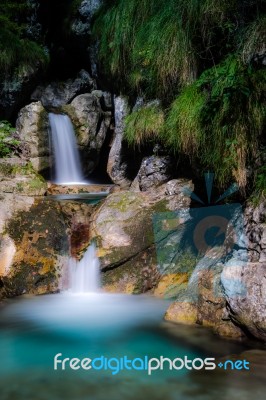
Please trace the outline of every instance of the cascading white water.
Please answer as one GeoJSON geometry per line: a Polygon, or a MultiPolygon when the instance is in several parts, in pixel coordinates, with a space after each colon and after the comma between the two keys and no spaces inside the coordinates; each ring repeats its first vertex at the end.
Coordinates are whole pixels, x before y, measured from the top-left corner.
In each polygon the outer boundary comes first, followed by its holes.
{"type": "Polygon", "coordinates": [[[55,183],[60,184],[80,184],[85,183],[82,171],[81,164],[74,132],[73,126],[70,119],[67,115],[59,114],[49,113],[50,132],[55,164],[55,183]]]}
{"type": "Polygon", "coordinates": [[[85,253],[82,259],[78,261],[73,258],[69,259],[69,263],[70,291],[73,293],[94,293],[99,291],[100,285],[100,279],[99,260],[96,254],[96,247],[93,242],[88,248],[85,253]]]}

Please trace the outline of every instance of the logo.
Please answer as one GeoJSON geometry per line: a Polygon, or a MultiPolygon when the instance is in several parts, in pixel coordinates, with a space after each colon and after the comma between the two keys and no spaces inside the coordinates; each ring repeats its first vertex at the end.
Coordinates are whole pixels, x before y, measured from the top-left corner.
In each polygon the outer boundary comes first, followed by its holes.
{"type": "Polygon", "coordinates": [[[186,371],[215,370],[217,367],[226,370],[250,370],[249,363],[247,360],[227,360],[216,364],[215,358],[210,357],[202,358],[198,357],[192,359],[186,355],[184,357],[168,358],[163,356],[150,358],[149,356],[130,358],[125,355],[119,358],[115,357],[108,358],[103,355],[92,359],[88,357],[81,359],[76,357],[74,358],[64,357],[63,353],[59,353],[54,356],[53,365],[53,369],[56,371],[60,370],[63,371],[70,369],[74,371],[80,370],[93,371],[110,371],[112,375],[116,375],[125,370],[134,371],[141,371],[151,376],[156,371],[161,371],[166,370],[175,371],[188,370],[186,371]]]}

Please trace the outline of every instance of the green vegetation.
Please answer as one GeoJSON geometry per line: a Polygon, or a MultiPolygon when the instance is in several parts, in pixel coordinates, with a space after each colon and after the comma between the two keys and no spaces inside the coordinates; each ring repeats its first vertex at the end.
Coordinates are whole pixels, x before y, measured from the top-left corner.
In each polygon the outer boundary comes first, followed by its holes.
{"type": "Polygon", "coordinates": [[[125,137],[127,141],[131,144],[139,144],[145,139],[145,140],[149,139],[153,140],[158,137],[163,127],[164,121],[164,114],[160,107],[157,103],[151,103],[151,104],[140,108],[140,109],[133,112],[126,118],[126,122],[125,137]]]}
{"type": "MultiPolygon", "coordinates": [[[[107,72],[115,76],[119,84],[124,84],[139,92],[149,96],[160,96],[166,99],[172,99],[184,85],[192,82],[203,70],[218,62],[237,47],[243,36],[243,21],[246,26],[254,21],[263,5],[263,0],[246,0],[244,5],[237,0],[169,0],[165,1],[151,0],[108,0],[100,11],[94,25],[94,31],[100,40],[100,55],[103,68],[107,66],[107,72]]],[[[263,28],[256,27],[258,33],[263,28]]],[[[259,25],[263,27],[263,19],[259,25]]],[[[250,30],[254,30],[251,25],[250,30]]]]}
{"type": "Polygon", "coordinates": [[[259,16],[256,20],[252,22],[247,26],[246,31],[244,35],[244,39],[242,42],[240,41],[242,49],[241,48],[244,62],[250,62],[253,56],[258,54],[263,54],[265,51],[266,26],[266,17],[265,15],[259,16]]]}
{"type": "Polygon", "coordinates": [[[26,21],[27,13],[29,9],[29,5],[27,1],[15,0],[16,1],[1,0],[0,9],[0,74],[1,78],[14,73],[18,74],[22,74],[32,69],[35,70],[38,66],[43,66],[47,63],[48,59],[47,55],[41,45],[27,38],[26,25],[26,21]]]}
{"type": "Polygon", "coordinates": [[[265,71],[259,59],[265,50],[265,33],[266,20],[263,11],[263,0],[172,0],[165,1],[149,0],[108,0],[98,14],[94,26],[94,32],[100,40],[100,58],[106,73],[111,74],[120,89],[133,96],[140,95],[147,101],[159,97],[162,106],[144,106],[127,117],[125,137],[132,144],[154,139],[168,145],[170,149],[186,155],[200,163],[202,169],[214,171],[220,186],[226,185],[235,179],[243,190],[247,187],[247,171],[263,139],[262,132],[265,125],[265,71]]]}
{"type": "Polygon", "coordinates": [[[264,70],[259,70],[243,63],[239,57],[230,55],[227,59],[216,66],[207,70],[193,83],[185,87],[165,112],[157,105],[146,106],[130,114],[126,120],[125,138],[131,143],[139,144],[145,140],[160,140],[176,152],[186,154],[192,158],[197,158],[203,169],[210,169],[216,172],[216,180],[222,186],[235,179],[243,190],[247,183],[247,167],[258,150],[258,145],[262,137],[266,114],[265,97],[266,76],[264,70]]]}
{"type": "Polygon", "coordinates": [[[242,63],[237,56],[229,56],[224,62],[204,72],[196,82],[184,89],[171,106],[166,122],[165,131],[165,140],[177,150],[199,158],[203,167],[208,168],[216,172],[218,182],[223,185],[234,178],[243,189],[247,184],[246,168],[257,151],[259,141],[262,135],[266,115],[264,97],[266,78],[264,71],[255,69],[242,63]]]}
{"type": "Polygon", "coordinates": [[[14,139],[13,135],[15,131],[15,130],[8,121],[0,121],[0,158],[3,157],[10,155],[15,148],[19,143],[19,141],[15,139],[14,139]]]}
{"type": "Polygon", "coordinates": [[[256,205],[262,200],[266,201],[266,164],[258,169],[256,178],[255,180],[254,191],[251,197],[252,202],[256,205]]]}

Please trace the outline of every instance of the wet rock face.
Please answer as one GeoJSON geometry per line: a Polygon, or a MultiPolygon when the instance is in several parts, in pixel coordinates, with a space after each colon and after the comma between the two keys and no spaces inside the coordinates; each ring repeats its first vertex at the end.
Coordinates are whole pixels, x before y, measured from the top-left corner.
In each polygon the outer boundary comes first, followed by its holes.
{"type": "Polygon", "coordinates": [[[180,323],[200,324],[213,327],[216,332],[223,336],[238,337],[247,332],[258,339],[266,341],[266,265],[264,260],[265,244],[265,202],[256,207],[248,206],[244,214],[245,218],[245,229],[247,240],[242,240],[242,247],[234,251],[230,258],[217,263],[217,254],[213,253],[218,251],[218,260],[226,253],[226,245],[212,250],[213,254],[208,254],[208,258],[202,258],[197,264],[187,284],[187,290],[185,295],[178,293],[179,299],[171,305],[166,315],[166,319],[180,323]]]}
{"type": "Polygon", "coordinates": [[[166,294],[172,291],[175,295],[176,301],[169,306],[165,317],[167,320],[183,324],[193,325],[197,324],[213,328],[216,333],[222,336],[226,336],[238,338],[244,335],[241,329],[234,325],[230,317],[226,307],[226,300],[221,283],[221,273],[223,269],[223,264],[218,262],[217,259],[221,259],[225,253],[225,249],[221,246],[208,251],[205,256],[198,261],[195,260],[190,272],[189,269],[188,259],[184,265],[180,256],[177,260],[177,267],[181,271],[172,282],[167,282],[165,290],[166,294]]]}
{"type": "Polygon", "coordinates": [[[69,252],[72,257],[78,260],[81,259],[84,252],[90,244],[91,237],[90,233],[91,215],[95,207],[96,206],[92,205],[74,201],[61,202],[61,208],[65,223],[66,224],[69,238],[69,252]]]}
{"type": "Polygon", "coordinates": [[[68,244],[66,232],[66,227],[58,204],[29,197],[23,197],[10,195],[6,195],[2,200],[0,212],[4,224],[0,227],[1,244],[0,249],[1,258],[0,267],[0,276],[1,282],[0,297],[11,297],[25,293],[39,294],[53,292],[57,290],[59,285],[59,276],[62,268],[67,259],[68,244]]]}
{"type": "Polygon", "coordinates": [[[42,26],[38,19],[38,14],[40,6],[40,0],[28,0],[27,3],[28,7],[30,10],[30,12],[27,17],[27,29],[26,27],[27,36],[31,39],[37,41],[35,40],[40,40],[42,35],[42,26]]]}
{"type": "Polygon", "coordinates": [[[266,262],[266,206],[265,202],[261,202],[257,207],[248,206],[245,212],[246,228],[246,233],[248,240],[248,245],[250,260],[253,262],[266,262]]]}
{"type": "MultiPolygon", "coordinates": [[[[43,74],[40,69],[37,60],[36,64],[27,67],[17,68],[17,71],[1,71],[0,92],[1,93],[0,100],[0,119],[6,119],[11,120],[15,118],[20,108],[24,106],[29,101],[30,95],[38,83],[39,79],[43,74]]],[[[27,5],[27,9],[23,12],[25,13],[19,12],[15,19],[15,20],[19,19],[21,24],[25,27],[25,34],[27,38],[36,42],[42,42],[42,26],[38,20],[38,11],[40,4],[40,0],[28,0],[23,3],[27,5]]]]}
{"type": "Polygon", "coordinates": [[[232,262],[224,267],[221,277],[222,283],[229,308],[231,317],[237,324],[243,327],[255,337],[266,341],[266,262],[261,263],[235,264],[232,262]]]}
{"type": "Polygon", "coordinates": [[[79,6],[77,16],[72,25],[72,30],[75,35],[80,37],[85,36],[91,33],[91,25],[92,19],[98,9],[99,9],[103,2],[102,0],[83,0],[79,6]]]}
{"type": "Polygon", "coordinates": [[[248,257],[248,262],[241,257],[241,251],[238,251],[224,266],[221,276],[221,281],[225,296],[230,317],[235,323],[242,327],[253,336],[261,340],[266,341],[266,249],[266,206],[265,201],[256,206],[248,205],[244,214],[245,219],[246,245],[248,257]]]}
{"type": "Polygon", "coordinates": [[[255,207],[250,204],[245,211],[245,228],[247,240],[248,263],[241,258],[241,252],[234,257],[225,264],[221,277],[222,284],[227,302],[227,305],[231,319],[241,326],[252,335],[261,340],[266,341],[266,246],[266,206],[265,201],[255,207]]]}
{"type": "Polygon", "coordinates": [[[98,46],[97,41],[94,41],[91,36],[91,28],[92,20],[95,14],[103,3],[103,0],[83,0],[77,10],[76,15],[72,23],[71,28],[73,34],[76,39],[78,45],[83,47],[83,51],[87,58],[90,65],[90,71],[93,77],[93,78],[97,78],[98,74],[97,68],[98,58],[98,46]]]}
{"type": "Polygon", "coordinates": [[[53,82],[45,87],[39,85],[30,98],[34,101],[40,101],[45,108],[50,109],[58,108],[64,105],[70,103],[78,94],[89,92],[96,88],[96,84],[89,74],[89,73],[84,70],[81,70],[75,79],[68,79],[67,81],[59,82],[53,82]]]}
{"type": "Polygon", "coordinates": [[[26,104],[34,87],[36,86],[38,78],[38,66],[35,68],[31,68],[26,71],[24,71],[17,75],[8,76],[0,82],[0,119],[9,119],[14,118],[21,107],[26,104]]]}

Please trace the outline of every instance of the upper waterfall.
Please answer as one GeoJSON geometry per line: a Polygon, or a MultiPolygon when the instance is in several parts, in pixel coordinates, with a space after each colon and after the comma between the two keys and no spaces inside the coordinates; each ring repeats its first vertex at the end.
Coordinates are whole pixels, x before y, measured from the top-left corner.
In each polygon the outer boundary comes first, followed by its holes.
{"type": "Polygon", "coordinates": [[[50,113],[49,112],[50,133],[55,165],[55,183],[60,184],[79,184],[86,183],[82,172],[81,163],[79,155],[73,126],[70,119],[67,115],[50,113]]]}

